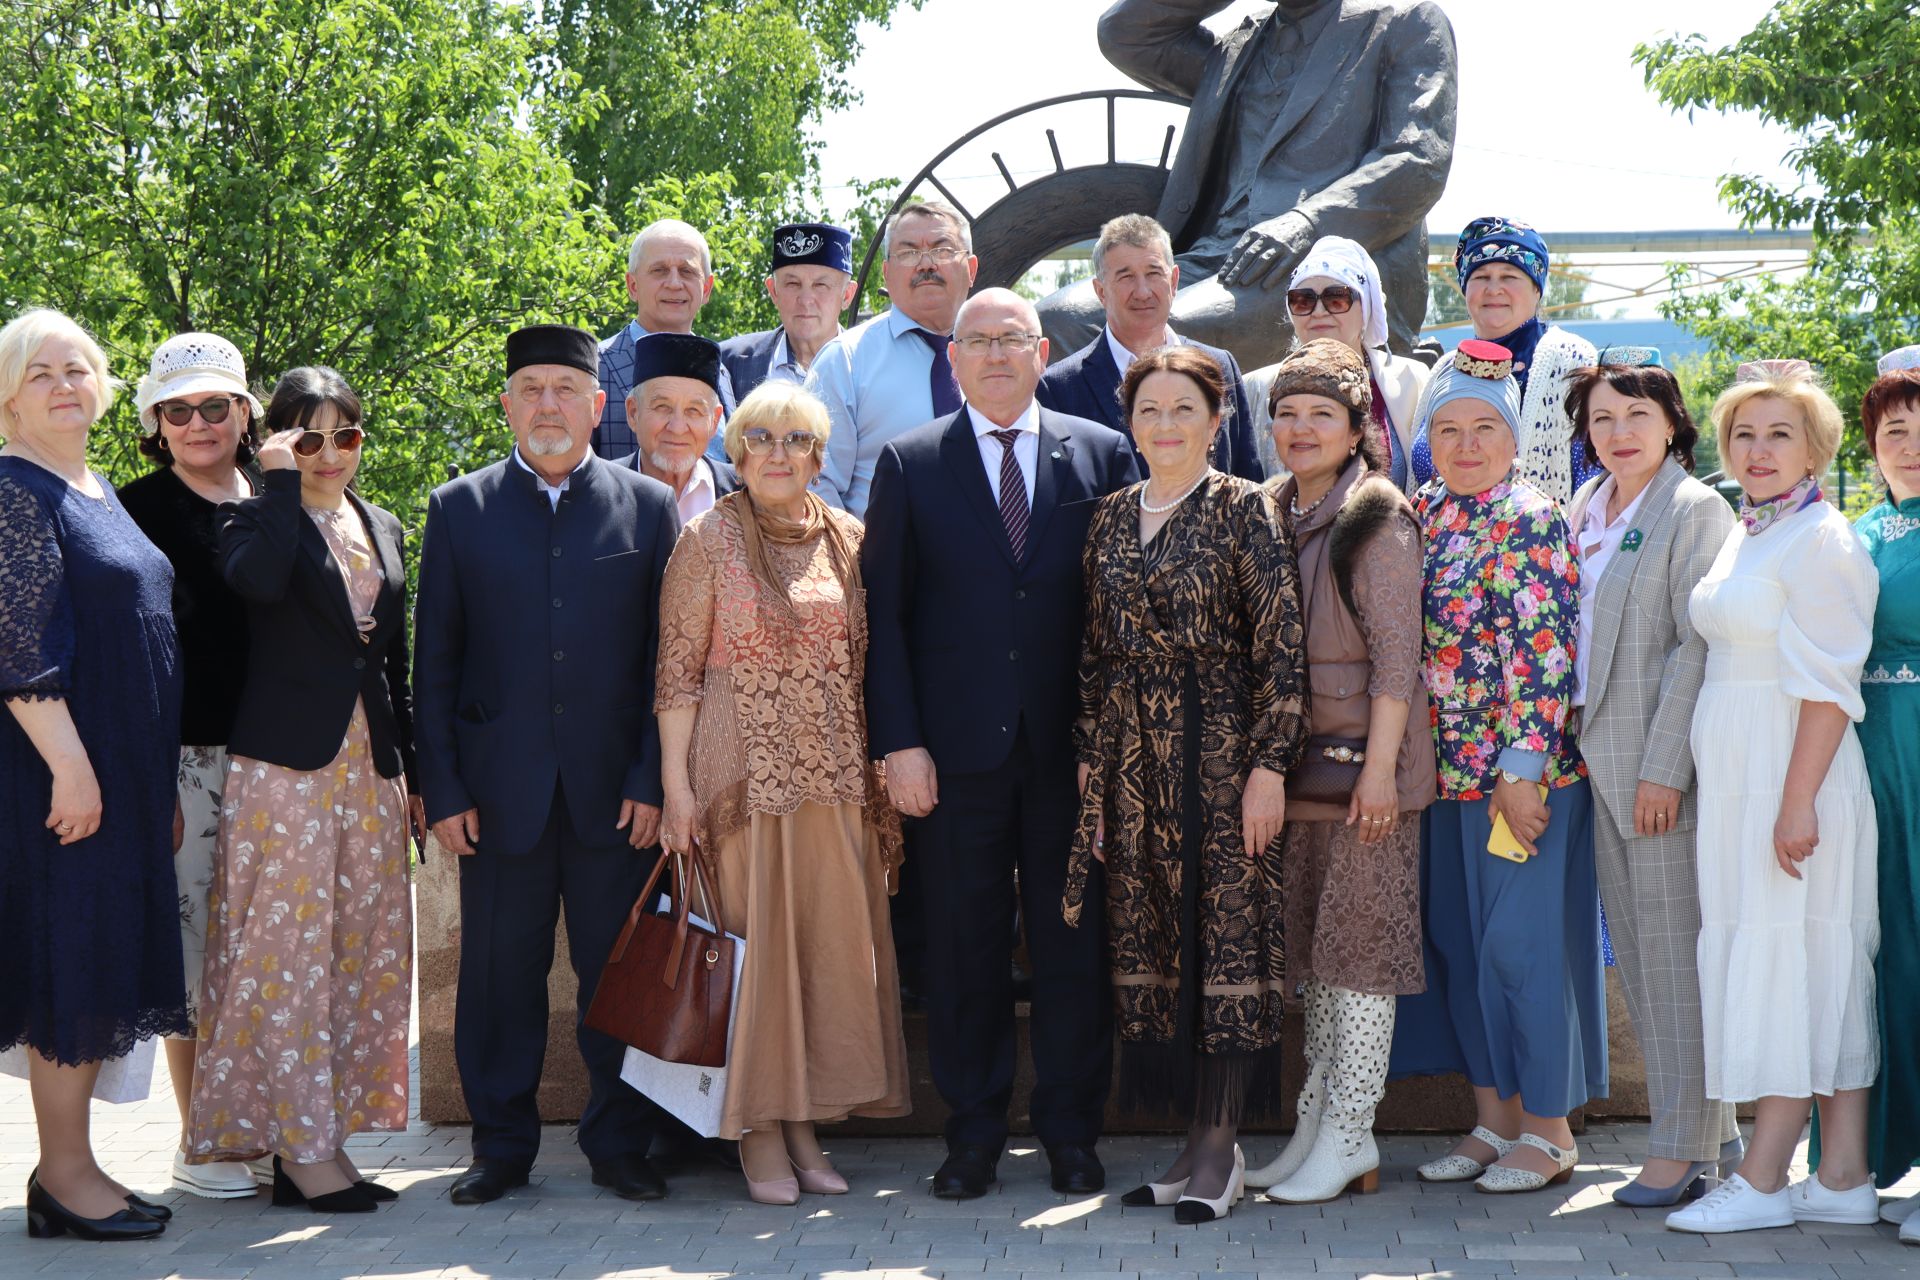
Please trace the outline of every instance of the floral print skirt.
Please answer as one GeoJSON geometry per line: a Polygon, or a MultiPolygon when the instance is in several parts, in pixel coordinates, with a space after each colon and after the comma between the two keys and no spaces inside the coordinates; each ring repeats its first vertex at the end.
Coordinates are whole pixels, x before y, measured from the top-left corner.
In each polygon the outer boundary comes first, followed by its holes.
{"type": "Polygon", "coordinates": [[[357,704],[339,755],[321,771],[301,772],[236,755],[230,762],[221,814],[219,872],[212,897],[199,1025],[198,1079],[189,1120],[189,1160],[194,1163],[275,1155],[300,1164],[331,1159],[350,1133],[406,1129],[412,930],[405,794],[401,780],[381,778],[373,763],[364,707],[357,704]]]}
{"type": "Polygon", "coordinates": [[[184,819],[183,841],[173,860],[179,889],[180,927],[189,1016],[198,1026],[210,899],[214,886],[221,815],[221,799],[229,760],[224,746],[182,746],[175,788],[184,819]]]}

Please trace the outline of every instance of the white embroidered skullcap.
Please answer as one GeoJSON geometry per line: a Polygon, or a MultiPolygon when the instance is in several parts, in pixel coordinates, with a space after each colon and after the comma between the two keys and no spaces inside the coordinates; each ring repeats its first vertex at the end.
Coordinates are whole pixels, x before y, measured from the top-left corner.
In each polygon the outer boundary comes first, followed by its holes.
{"type": "Polygon", "coordinates": [[[140,379],[135,397],[141,423],[150,430],[158,426],[154,406],[162,401],[209,392],[222,391],[244,397],[251,407],[252,419],[256,424],[263,421],[266,411],[248,387],[244,362],[239,349],[226,339],[211,333],[191,332],[170,337],[154,351],[148,373],[140,379]]]}
{"type": "Polygon", "coordinates": [[[1877,373],[1882,375],[1901,370],[1920,368],[1920,345],[1907,345],[1892,351],[1880,357],[1877,363],[1877,373]]]}
{"type": "Polygon", "coordinates": [[[1315,277],[1325,277],[1340,281],[1360,294],[1364,313],[1363,345],[1369,348],[1384,346],[1388,340],[1388,327],[1383,290],[1377,266],[1366,249],[1355,241],[1339,236],[1325,236],[1314,242],[1292,275],[1288,288],[1298,288],[1304,280],[1315,277]]]}

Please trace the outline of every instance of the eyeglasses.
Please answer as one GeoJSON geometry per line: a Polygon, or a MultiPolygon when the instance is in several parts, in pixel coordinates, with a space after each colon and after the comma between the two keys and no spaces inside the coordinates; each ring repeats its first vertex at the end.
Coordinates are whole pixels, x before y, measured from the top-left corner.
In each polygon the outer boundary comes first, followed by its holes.
{"type": "Polygon", "coordinates": [[[887,260],[898,266],[914,265],[924,259],[942,267],[966,257],[968,252],[965,248],[946,244],[922,248],[904,245],[888,250],[887,260]]]}
{"type": "Polygon", "coordinates": [[[347,426],[325,431],[310,429],[305,431],[293,441],[291,447],[294,453],[301,457],[310,458],[320,454],[330,437],[337,452],[348,453],[358,450],[364,439],[365,431],[359,426],[347,426]]]}
{"type": "Polygon", "coordinates": [[[196,412],[207,425],[215,425],[224,422],[233,408],[242,398],[237,396],[223,396],[209,399],[196,404],[175,400],[163,402],[154,406],[155,413],[171,425],[184,426],[191,422],[196,412]]]}
{"type": "Polygon", "coordinates": [[[777,444],[783,446],[789,454],[808,455],[814,452],[819,443],[818,437],[810,432],[802,430],[790,431],[778,436],[766,429],[756,428],[742,432],[742,441],[748,452],[758,455],[771,452],[777,444]]]}
{"type": "Polygon", "coordinates": [[[1328,315],[1341,315],[1347,313],[1359,299],[1355,291],[1343,286],[1333,286],[1321,291],[1306,289],[1289,290],[1286,295],[1287,306],[1292,315],[1304,317],[1311,315],[1318,305],[1323,305],[1328,315]]]}
{"type": "Polygon", "coordinates": [[[972,335],[953,339],[954,343],[971,356],[985,355],[996,345],[1010,354],[1023,354],[1034,350],[1041,339],[1041,335],[1022,333],[1014,333],[1005,335],[989,336],[972,335]]]}

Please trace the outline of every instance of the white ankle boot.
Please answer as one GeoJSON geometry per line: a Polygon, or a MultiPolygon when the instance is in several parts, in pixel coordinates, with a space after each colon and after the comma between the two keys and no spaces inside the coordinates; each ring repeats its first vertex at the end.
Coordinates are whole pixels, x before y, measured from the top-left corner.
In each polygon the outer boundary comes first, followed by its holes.
{"type": "Polygon", "coordinates": [[[1370,1130],[1377,1105],[1383,1095],[1396,1006],[1394,997],[1365,995],[1336,988],[1326,988],[1333,1001],[1335,1034],[1335,1055],[1329,1077],[1326,1108],[1307,1158],[1291,1176],[1267,1189],[1268,1200],[1285,1203],[1320,1203],[1348,1193],[1371,1193],[1378,1190],[1379,1150],[1370,1130]]]}
{"type": "Polygon", "coordinates": [[[1312,978],[1306,982],[1306,1011],[1305,1047],[1308,1064],[1306,1079],[1297,1102],[1295,1128],[1286,1146],[1270,1163],[1257,1169],[1248,1169],[1244,1176],[1247,1188],[1267,1188],[1291,1177],[1307,1161],[1321,1126],[1328,1099],[1328,1077],[1335,1048],[1336,1016],[1332,990],[1312,978]]]}

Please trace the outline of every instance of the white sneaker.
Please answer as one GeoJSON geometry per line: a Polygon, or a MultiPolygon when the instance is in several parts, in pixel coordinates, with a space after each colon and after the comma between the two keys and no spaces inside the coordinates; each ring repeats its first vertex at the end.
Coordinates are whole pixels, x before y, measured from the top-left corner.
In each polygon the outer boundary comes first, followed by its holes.
{"type": "Polygon", "coordinates": [[[1898,1238],[1904,1244],[1920,1245],[1920,1213],[1909,1217],[1902,1223],[1898,1238]]]}
{"type": "Polygon", "coordinates": [[[1920,1193],[1903,1199],[1889,1201],[1879,1208],[1879,1216],[1881,1221],[1894,1224],[1904,1224],[1913,1219],[1920,1213],[1920,1193]]]}
{"type": "Polygon", "coordinates": [[[225,1161],[198,1165],[189,1164],[184,1153],[175,1151],[172,1168],[172,1184],[176,1189],[206,1198],[220,1199],[249,1197],[255,1195],[258,1189],[253,1172],[245,1163],[225,1161]]]}
{"type": "Polygon", "coordinates": [[[1871,1178],[1856,1187],[1842,1191],[1829,1190],[1815,1175],[1790,1186],[1793,1217],[1799,1221],[1854,1225],[1871,1225],[1879,1220],[1878,1197],[1871,1178]]]}
{"type": "Polygon", "coordinates": [[[1665,1221],[1669,1230],[1712,1234],[1791,1226],[1796,1222],[1789,1188],[1770,1194],[1759,1192],[1736,1173],[1703,1198],[1692,1205],[1668,1215],[1665,1221]]]}

